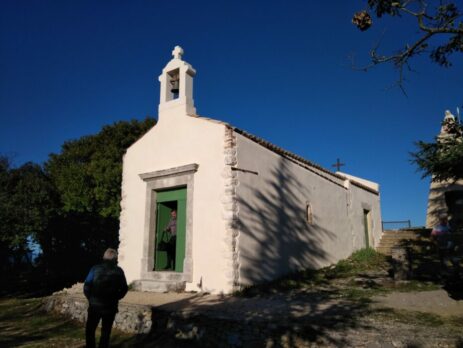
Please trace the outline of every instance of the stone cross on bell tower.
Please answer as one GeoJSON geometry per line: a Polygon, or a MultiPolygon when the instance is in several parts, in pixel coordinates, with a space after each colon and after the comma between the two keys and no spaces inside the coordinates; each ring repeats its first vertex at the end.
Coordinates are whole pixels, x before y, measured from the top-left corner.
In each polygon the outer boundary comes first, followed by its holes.
{"type": "Polygon", "coordinates": [[[452,125],[453,122],[453,125],[456,121],[456,120],[455,116],[448,110],[446,110],[444,119],[442,123],[440,134],[438,135],[438,139],[441,140],[447,138],[454,136],[453,135],[449,133],[449,131],[452,125]]]}
{"type": "Polygon", "coordinates": [[[179,46],[176,46],[172,52],[172,54],[174,58],[175,59],[179,59],[181,60],[184,53],[183,49],[179,46]]]}
{"type": "Polygon", "coordinates": [[[196,73],[195,69],[189,64],[181,59],[185,51],[180,46],[176,46],[172,52],[173,57],[162,71],[162,73],[159,77],[160,87],[159,117],[161,118],[163,113],[168,113],[175,111],[177,113],[181,112],[185,114],[192,115],[196,115],[196,110],[194,106],[193,93],[193,79],[196,73]]]}

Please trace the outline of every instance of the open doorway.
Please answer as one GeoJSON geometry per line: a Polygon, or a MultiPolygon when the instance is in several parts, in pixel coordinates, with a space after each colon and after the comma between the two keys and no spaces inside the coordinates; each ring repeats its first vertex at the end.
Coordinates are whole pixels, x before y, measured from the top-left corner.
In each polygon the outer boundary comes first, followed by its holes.
{"type": "Polygon", "coordinates": [[[445,200],[447,207],[451,220],[452,227],[462,228],[463,224],[463,190],[454,190],[445,192],[445,200]]]}
{"type": "Polygon", "coordinates": [[[186,188],[178,188],[171,190],[158,191],[156,195],[156,216],[154,266],[154,271],[168,271],[183,272],[183,263],[185,255],[185,237],[186,215],[186,188]]]}
{"type": "Polygon", "coordinates": [[[369,210],[365,209],[363,211],[364,228],[365,242],[365,248],[370,248],[370,240],[371,220],[371,214],[369,210]]]}

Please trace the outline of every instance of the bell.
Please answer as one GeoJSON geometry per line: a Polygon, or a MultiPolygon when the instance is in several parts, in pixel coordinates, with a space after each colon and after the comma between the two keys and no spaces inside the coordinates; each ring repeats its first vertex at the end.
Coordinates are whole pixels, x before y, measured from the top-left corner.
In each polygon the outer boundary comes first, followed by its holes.
{"type": "Polygon", "coordinates": [[[171,86],[172,84],[171,91],[174,94],[178,94],[179,92],[179,75],[177,74],[173,76],[172,76],[170,80],[171,86]]]}

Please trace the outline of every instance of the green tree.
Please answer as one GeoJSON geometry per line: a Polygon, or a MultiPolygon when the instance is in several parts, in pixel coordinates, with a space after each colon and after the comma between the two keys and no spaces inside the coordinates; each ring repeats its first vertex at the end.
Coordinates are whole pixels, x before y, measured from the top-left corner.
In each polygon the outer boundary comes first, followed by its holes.
{"type": "Polygon", "coordinates": [[[8,259],[11,254],[10,244],[7,239],[8,232],[7,223],[8,219],[6,207],[8,203],[8,196],[7,188],[9,176],[10,162],[8,158],[0,155],[0,222],[1,220],[0,229],[0,256],[1,270],[5,269],[8,263],[8,259]]]}
{"type": "Polygon", "coordinates": [[[399,71],[398,85],[402,88],[405,67],[410,69],[410,59],[419,55],[427,53],[432,61],[444,67],[452,66],[450,56],[456,53],[463,53],[463,25],[461,8],[458,8],[456,1],[434,0],[367,0],[366,9],[355,13],[352,22],[362,31],[368,30],[373,24],[372,15],[379,19],[385,16],[410,18],[416,21],[416,33],[410,33],[414,38],[409,42],[403,42],[401,47],[394,53],[382,54],[378,52],[379,44],[370,51],[371,63],[359,68],[365,71],[374,66],[385,63],[392,63],[399,71]]]}
{"type": "Polygon", "coordinates": [[[60,154],[51,154],[44,167],[57,188],[61,199],[63,212],[68,213],[93,213],[105,217],[118,219],[120,211],[120,193],[122,174],[122,159],[126,149],[142,136],[149,129],[154,125],[154,119],[147,118],[143,121],[118,122],[110,126],[106,126],[96,135],[85,136],[75,140],[64,142],[60,154]]]}
{"type": "Polygon", "coordinates": [[[155,123],[153,119],[148,118],[143,121],[118,122],[112,125],[106,126],[97,134],[82,137],[76,140],[68,141],[63,144],[60,153],[51,155],[45,165],[46,172],[55,187],[59,200],[60,209],[49,222],[48,229],[43,232],[39,239],[44,252],[43,262],[53,268],[61,276],[68,275],[81,278],[91,264],[100,259],[102,252],[106,247],[118,247],[118,238],[122,173],[122,161],[125,150],[150,129],[155,123]]]}
{"type": "Polygon", "coordinates": [[[442,125],[446,130],[446,137],[437,137],[434,142],[426,142],[420,141],[416,143],[418,150],[411,154],[413,163],[415,163],[422,172],[424,177],[431,176],[433,181],[442,181],[463,179],[463,126],[456,120],[448,119],[443,121],[442,125]]]}
{"type": "Polygon", "coordinates": [[[17,263],[24,258],[28,251],[28,238],[37,239],[41,232],[47,229],[49,220],[55,209],[54,192],[53,186],[46,175],[41,166],[30,162],[25,164],[18,168],[12,168],[9,160],[4,157],[0,157],[0,239],[1,247],[4,257],[13,256],[17,263]]]}
{"type": "Polygon", "coordinates": [[[31,237],[39,242],[43,252],[39,262],[39,268],[34,271],[37,283],[33,287],[44,287],[54,290],[83,279],[90,265],[100,259],[104,249],[110,246],[117,247],[118,237],[122,171],[122,159],[126,149],[150,129],[155,123],[153,119],[148,118],[143,121],[120,122],[104,127],[98,134],[82,137],[76,140],[64,142],[59,154],[51,154],[44,167],[33,163],[27,163],[18,168],[13,168],[8,158],[0,156],[0,253],[3,271],[13,256],[17,260],[23,260],[28,251],[27,239],[31,237]]]}

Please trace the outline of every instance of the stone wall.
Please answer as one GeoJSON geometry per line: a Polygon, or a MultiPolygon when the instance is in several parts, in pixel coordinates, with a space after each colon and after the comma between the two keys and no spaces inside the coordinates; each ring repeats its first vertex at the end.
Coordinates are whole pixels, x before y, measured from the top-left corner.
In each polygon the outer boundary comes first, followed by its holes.
{"type": "MultiPolygon", "coordinates": [[[[137,305],[121,303],[119,305],[119,311],[116,316],[114,324],[114,327],[122,331],[132,333],[148,333],[151,331],[152,323],[152,307],[145,305],[137,305]]],[[[57,294],[49,297],[45,299],[44,307],[47,312],[54,312],[69,317],[80,322],[85,322],[87,318],[87,313],[88,303],[84,296],[74,295],[57,294]]]]}
{"type": "Polygon", "coordinates": [[[237,218],[238,210],[236,199],[237,173],[231,169],[237,165],[236,150],[236,138],[232,128],[226,126],[224,141],[224,162],[225,166],[222,175],[224,179],[224,191],[222,195],[223,213],[222,217],[225,223],[225,238],[224,243],[227,248],[226,259],[228,272],[226,274],[230,288],[236,290],[239,288],[239,265],[238,236],[237,218]]]}

